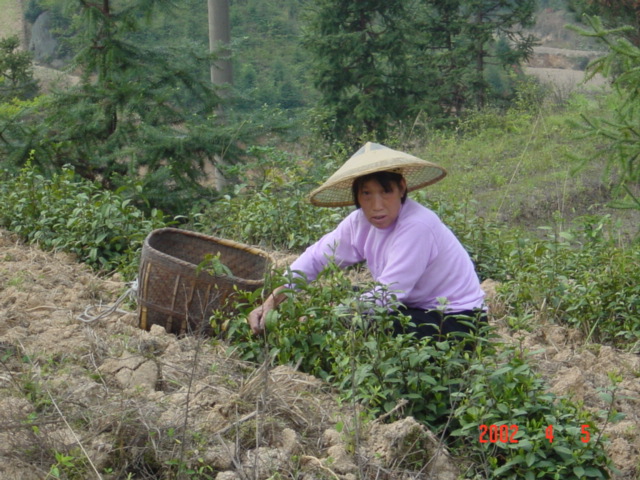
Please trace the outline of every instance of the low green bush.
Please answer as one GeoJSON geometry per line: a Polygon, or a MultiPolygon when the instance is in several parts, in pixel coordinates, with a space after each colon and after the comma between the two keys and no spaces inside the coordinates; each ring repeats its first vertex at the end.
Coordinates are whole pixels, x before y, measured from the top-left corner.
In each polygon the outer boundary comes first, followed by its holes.
{"type": "Polygon", "coordinates": [[[605,451],[602,437],[591,415],[566,398],[548,392],[548,387],[527,362],[526,354],[515,347],[503,347],[499,350],[479,355],[477,360],[469,364],[465,377],[465,390],[454,397],[460,402],[453,412],[452,424],[456,426],[451,434],[456,439],[452,444],[470,456],[480,478],[524,480],[533,480],[537,478],[581,480],[610,478],[611,462],[605,451]]]}
{"type": "MultiPolygon", "coordinates": [[[[606,217],[584,217],[581,224],[569,232],[550,228],[538,236],[492,222],[475,214],[474,205],[427,199],[425,192],[417,192],[413,197],[436,212],[462,242],[474,261],[481,281],[488,278],[501,282],[509,315],[515,319],[524,318],[535,312],[550,321],[567,324],[582,329],[588,339],[624,346],[636,345],[640,339],[640,276],[638,243],[620,246],[604,233],[615,230],[606,217]]],[[[304,171],[280,164],[262,177],[261,190],[226,197],[212,206],[205,215],[204,224],[218,234],[244,242],[281,250],[300,251],[330,230],[347,214],[346,210],[319,208],[310,205],[305,198],[304,171]],[[282,179],[274,184],[273,176],[282,179]]]]}
{"type": "Polygon", "coordinates": [[[293,187],[285,195],[275,195],[271,185],[265,185],[260,191],[249,194],[227,195],[212,205],[199,220],[203,224],[199,228],[209,228],[214,235],[232,239],[243,243],[255,245],[274,250],[289,251],[301,251],[337,225],[343,217],[335,211],[318,209],[304,199],[303,189],[293,187]]]}
{"type": "Polygon", "coordinates": [[[316,184],[313,180],[317,174],[311,171],[312,166],[307,162],[292,157],[284,152],[268,147],[252,147],[247,151],[254,159],[242,165],[227,168],[227,174],[240,179],[242,183],[237,184],[232,191],[213,203],[199,216],[197,229],[209,231],[216,235],[228,238],[241,242],[261,246],[265,248],[288,251],[301,251],[321,237],[325,233],[334,228],[345,215],[346,209],[319,208],[310,204],[306,196],[316,184]]]}
{"type": "Polygon", "coordinates": [[[41,248],[60,250],[76,254],[79,260],[103,271],[118,271],[128,278],[134,277],[137,272],[138,258],[144,239],[151,230],[168,225],[161,211],[155,210],[148,217],[116,192],[108,191],[93,183],[77,178],[72,169],[64,168],[50,178],[41,175],[36,168],[28,164],[15,175],[7,171],[0,172],[0,203],[3,207],[0,213],[0,226],[16,233],[30,243],[37,243],[41,248]]]}
{"type": "MultiPolygon", "coordinates": [[[[459,339],[417,339],[411,334],[393,336],[390,329],[393,319],[386,308],[377,307],[375,301],[361,301],[353,289],[348,274],[331,264],[312,285],[282,277],[272,279],[275,285],[295,283],[296,291],[267,317],[267,333],[257,338],[250,333],[244,314],[227,321],[223,335],[250,361],[297,365],[301,370],[324,379],[337,388],[344,402],[355,401],[372,418],[395,411],[395,406],[407,402],[399,414],[414,416],[445,440],[455,455],[465,459],[465,478],[521,479],[525,478],[608,479],[609,459],[590,415],[571,402],[547,392],[548,388],[527,362],[526,355],[516,347],[498,346],[492,339],[491,328],[485,327],[479,336],[466,335],[459,339]],[[515,434],[503,442],[488,430],[502,425],[515,426],[509,432],[515,434]],[[582,443],[586,431],[592,437],[589,444],[582,443]],[[553,439],[550,434],[549,425],[553,427],[553,439]],[[488,431],[482,436],[483,425],[488,431]]],[[[249,296],[245,309],[250,309],[254,299],[249,296]]],[[[390,295],[380,285],[378,295],[390,295]]],[[[214,318],[212,323],[219,324],[225,319],[214,318]]],[[[364,285],[366,291],[376,285],[364,285]]]]}
{"type": "Polygon", "coordinates": [[[506,279],[502,289],[511,316],[518,318],[535,312],[549,321],[567,324],[582,330],[587,340],[613,344],[622,348],[637,346],[640,339],[640,242],[622,246],[605,235],[607,219],[603,217],[584,217],[582,225],[570,231],[547,230],[549,236],[541,239],[521,238],[511,243],[511,250],[504,260],[506,279]]]}

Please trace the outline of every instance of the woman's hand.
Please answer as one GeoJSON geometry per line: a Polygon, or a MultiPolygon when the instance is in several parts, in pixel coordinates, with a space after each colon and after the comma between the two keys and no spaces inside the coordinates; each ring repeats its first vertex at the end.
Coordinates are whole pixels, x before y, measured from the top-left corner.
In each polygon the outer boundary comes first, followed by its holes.
{"type": "Polygon", "coordinates": [[[262,334],[265,329],[265,321],[267,313],[273,308],[267,308],[267,303],[265,300],[265,303],[251,311],[248,316],[247,320],[252,331],[254,335],[262,334]]]}
{"type": "Polygon", "coordinates": [[[262,305],[256,308],[249,313],[247,320],[252,331],[255,335],[264,333],[267,314],[274,309],[286,298],[285,294],[280,292],[286,287],[282,286],[274,290],[271,295],[269,295],[262,305]]]}

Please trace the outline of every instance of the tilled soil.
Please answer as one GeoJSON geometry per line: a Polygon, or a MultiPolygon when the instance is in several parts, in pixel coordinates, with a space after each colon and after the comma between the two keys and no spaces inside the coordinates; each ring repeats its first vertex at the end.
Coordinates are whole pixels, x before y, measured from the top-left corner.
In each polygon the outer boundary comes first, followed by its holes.
{"type": "MultiPolygon", "coordinates": [[[[149,333],[138,328],[134,302],[124,302],[116,313],[89,322],[128,289],[126,284],[117,278],[103,279],[67,254],[44,252],[35,247],[21,244],[13,235],[0,230],[0,426],[0,478],[45,478],[61,460],[55,453],[68,455],[67,473],[75,466],[97,478],[120,478],[109,470],[116,460],[142,478],[154,478],[150,465],[199,459],[203,468],[214,468],[220,478],[268,478],[272,472],[291,468],[291,458],[297,458],[297,470],[346,479],[372,468],[390,469],[405,452],[397,451],[399,440],[422,428],[409,417],[389,425],[374,425],[361,440],[370,461],[356,461],[335,426],[353,414],[322,381],[284,366],[268,370],[240,361],[225,343],[206,342],[193,338],[176,338],[155,325],[149,333]]],[[[586,344],[580,332],[562,326],[546,325],[531,332],[511,330],[496,316],[492,321],[505,341],[516,343],[534,353],[534,363],[554,393],[568,395],[594,412],[608,407],[599,394],[611,387],[610,372],[622,376],[615,395],[615,409],[626,416],[615,424],[600,425],[610,440],[608,450],[620,473],[615,479],[628,480],[637,478],[639,458],[640,356],[597,344],[586,344]]],[[[455,478],[456,468],[443,452],[435,464],[441,479],[455,478]]],[[[484,285],[491,295],[491,284],[484,285]]]]}

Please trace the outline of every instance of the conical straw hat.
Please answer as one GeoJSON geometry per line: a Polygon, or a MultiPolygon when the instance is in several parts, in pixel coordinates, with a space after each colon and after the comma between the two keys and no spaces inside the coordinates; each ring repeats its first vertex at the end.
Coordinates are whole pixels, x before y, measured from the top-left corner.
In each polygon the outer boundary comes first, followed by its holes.
{"type": "Polygon", "coordinates": [[[354,180],[358,177],[381,171],[390,171],[402,174],[407,182],[408,192],[433,184],[445,177],[447,173],[445,169],[432,163],[376,143],[368,142],[362,147],[323,184],[310,194],[310,201],[313,205],[331,207],[346,206],[354,204],[351,188],[354,180]]]}

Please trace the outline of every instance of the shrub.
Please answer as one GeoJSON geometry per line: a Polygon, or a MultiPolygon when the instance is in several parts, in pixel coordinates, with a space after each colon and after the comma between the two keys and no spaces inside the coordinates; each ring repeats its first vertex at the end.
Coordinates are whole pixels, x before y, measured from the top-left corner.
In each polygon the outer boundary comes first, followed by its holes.
{"type": "Polygon", "coordinates": [[[0,226],[17,233],[28,242],[37,243],[44,249],[57,249],[75,254],[79,259],[97,269],[108,271],[118,270],[126,276],[133,277],[137,271],[138,253],[147,234],[153,229],[166,226],[165,218],[160,211],[154,210],[149,218],[117,193],[105,190],[93,183],[78,179],[71,168],[66,168],[49,179],[40,174],[35,167],[27,165],[15,176],[4,170],[0,175],[0,203],[4,206],[0,215],[0,226]]]}
{"type": "Polygon", "coordinates": [[[230,174],[241,179],[244,183],[237,185],[232,193],[226,195],[215,203],[200,216],[198,228],[211,231],[215,234],[245,243],[257,245],[267,248],[294,251],[300,251],[318,239],[325,233],[335,227],[344,216],[344,210],[336,209],[318,208],[310,204],[305,197],[314,185],[311,167],[308,163],[291,157],[270,147],[254,147],[247,150],[256,160],[229,170],[230,174]]]}
{"type": "MultiPolygon", "coordinates": [[[[324,379],[336,387],[344,401],[354,401],[373,418],[394,411],[396,406],[406,401],[401,415],[412,415],[445,439],[456,455],[470,459],[469,476],[479,475],[483,478],[608,478],[607,468],[609,464],[601,441],[595,441],[596,429],[588,414],[567,400],[546,393],[546,386],[527,363],[525,354],[512,347],[500,346],[498,350],[487,327],[482,336],[438,341],[427,339],[417,340],[412,334],[393,336],[390,332],[392,318],[386,308],[377,307],[376,303],[357,300],[347,273],[330,264],[313,284],[297,282],[295,295],[291,295],[267,320],[267,331],[264,337],[252,336],[243,316],[227,322],[227,337],[249,360],[298,365],[301,370],[324,379]],[[518,431],[514,438],[518,443],[480,442],[481,425],[517,425],[518,431]],[[584,426],[594,440],[587,445],[581,440],[584,426]],[[549,440],[549,425],[553,425],[553,444],[549,440]],[[470,343],[475,349],[465,348],[470,343]]],[[[273,278],[275,284],[290,284],[291,278],[273,278]]],[[[379,295],[390,294],[379,287],[379,295]]]]}
{"type": "Polygon", "coordinates": [[[610,461],[605,453],[601,438],[591,416],[569,400],[547,392],[547,388],[540,376],[533,371],[526,360],[526,355],[514,346],[486,355],[480,355],[478,360],[470,364],[466,373],[465,392],[456,395],[460,402],[453,414],[453,422],[457,427],[451,434],[457,441],[457,448],[468,452],[482,478],[513,479],[558,478],[576,480],[595,478],[601,479],[609,478],[610,461]]]}
{"type": "Polygon", "coordinates": [[[508,278],[503,287],[511,313],[515,317],[525,316],[530,312],[536,311],[551,321],[570,325],[581,329],[588,339],[622,346],[636,344],[640,338],[640,318],[638,311],[640,304],[640,281],[639,254],[640,244],[636,243],[626,246],[621,246],[605,236],[607,219],[600,217],[584,217],[582,225],[571,231],[555,231],[547,229],[548,237],[540,239],[522,239],[512,243],[512,251],[505,258],[508,278]]]}

